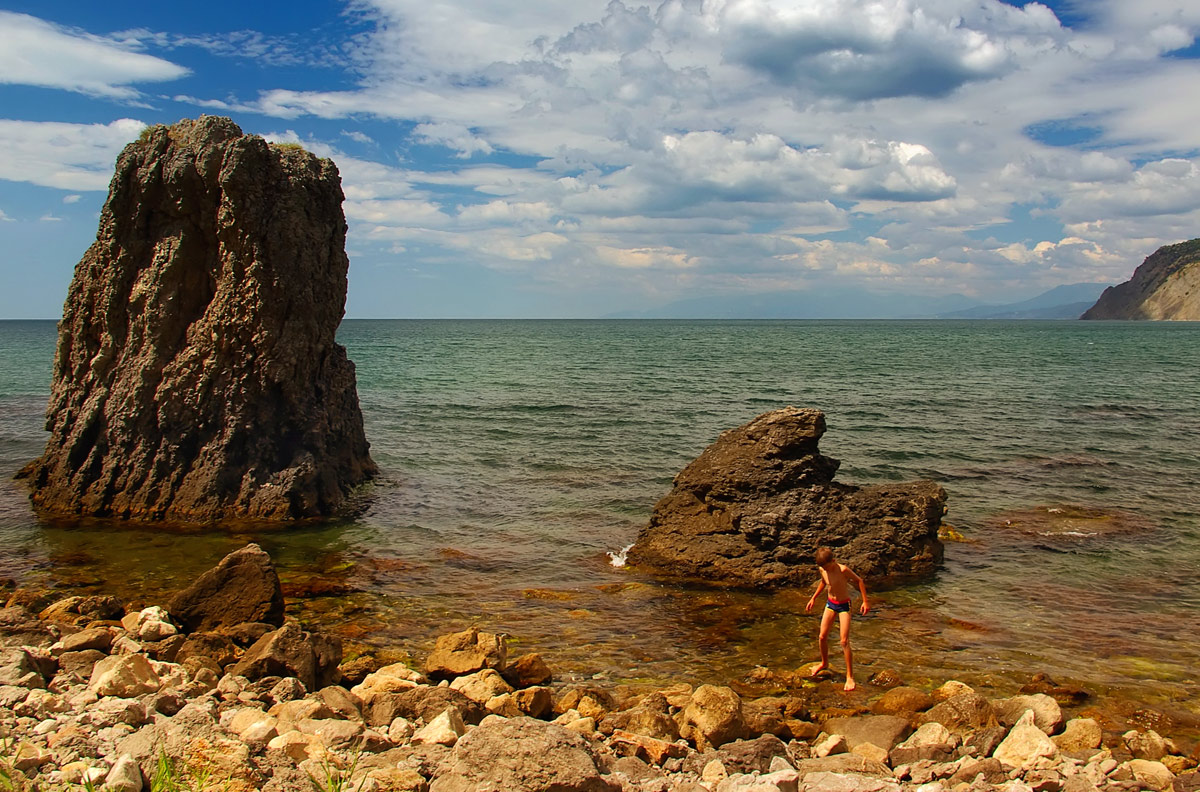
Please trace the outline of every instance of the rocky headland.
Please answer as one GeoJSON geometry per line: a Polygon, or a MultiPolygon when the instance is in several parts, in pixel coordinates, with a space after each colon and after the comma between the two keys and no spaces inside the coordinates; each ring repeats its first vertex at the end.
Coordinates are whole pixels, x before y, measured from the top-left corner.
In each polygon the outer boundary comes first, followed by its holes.
{"type": "Polygon", "coordinates": [[[560,680],[537,652],[510,658],[506,637],[474,628],[441,637],[422,663],[343,656],[340,641],[285,619],[277,607],[279,583],[267,554],[252,545],[233,554],[165,605],[128,610],[111,596],[53,598],[25,589],[10,591],[0,612],[0,789],[198,790],[476,792],[925,792],[1129,792],[1142,789],[1193,792],[1200,787],[1199,749],[1186,739],[1161,733],[1167,717],[1143,711],[1128,720],[1112,718],[1087,692],[1035,675],[1021,691],[991,696],[954,680],[930,690],[907,686],[897,671],[878,672],[854,694],[839,693],[826,675],[812,680],[807,667],[785,672],[757,668],[743,679],[718,684],[604,687],[592,681],[560,680]],[[234,600],[208,597],[227,585],[241,593],[234,600]]]}
{"type": "Polygon", "coordinates": [[[838,560],[879,586],[931,576],[943,559],[943,547],[937,536],[945,508],[946,492],[930,481],[860,487],[833,481],[840,462],[819,453],[818,444],[827,426],[820,410],[789,407],[762,414],[747,424],[725,432],[675,477],[673,489],[656,504],[649,522],[627,554],[628,562],[662,576],[746,587],[805,586],[817,578],[812,556],[819,545],[831,546],[838,560]]]}
{"type": "Polygon", "coordinates": [[[50,436],[44,454],[18,474],[28,479],[35,508],[41,513],[200,523],[229,519],[289,520],[335,513],[353,488],[376,473],[363,429],[352,363],[334,337],[344,311],[348,265],[340,179],[336,166],[293,145],[270,145],[223,117],[204,117],[149,129],[121,152],[100,219],[97,237],[76,268],[60,324],[47,417],[50,436]]]}
{"type": "Polygon", "coordinates": [[[1106,289],[1095,304],[1082,315],[1082,319],[1107,320],[1175,320],[1200,321],[1200,238],[1189,241],[1162,247],[1144,260],[1128,281],[1106,289]]]}

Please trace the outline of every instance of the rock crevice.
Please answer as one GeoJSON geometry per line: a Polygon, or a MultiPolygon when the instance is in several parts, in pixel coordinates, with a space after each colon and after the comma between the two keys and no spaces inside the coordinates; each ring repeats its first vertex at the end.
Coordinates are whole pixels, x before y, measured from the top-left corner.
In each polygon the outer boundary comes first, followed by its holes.
{"type": "Polygon", "coordinates": [[[342,506],[350,489],[374,475],[357,398],[354,367],[334,338],[344,310],[348,264],[340,179],[335,164],[296,147],[269,145],[261,137],[246,135],[228,118],[206,117],[150,128],[120,154],[94,242],[75,270],[59,329],[47,423],[51,435],[44,455],[25,468],[36,509],[50,513],[193,522],[240,518],[276,520],[329,515],[342,506]]]}

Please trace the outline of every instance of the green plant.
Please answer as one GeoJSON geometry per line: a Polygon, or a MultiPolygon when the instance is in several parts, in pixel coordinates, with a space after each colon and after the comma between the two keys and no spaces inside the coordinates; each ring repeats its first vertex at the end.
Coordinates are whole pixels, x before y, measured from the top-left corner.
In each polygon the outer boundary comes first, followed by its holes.
{"type": "MultiPolygon", "coordinates": [[[[198,768],[178,763],[166,754],[164,750],[160,749],[150,787],[150,792],[205,792],[210,789],[211,771],[207,768],[198,768]]],[[[220,788],[228,788],[227,782],[220,788]]]]}
{"type": "Polygon", "coordinates": [[[316,792],[359,792],[365,781],[365,776],[359,779],[358,783],[353,785],[352,780],[360,760],[362,749],[357,747],[348,765],[345,769],[338,767],[336,763],[331,761],[328,754],[322,756],[320,763],[321,772],[323,779],[319,780],[309,773],[309,778],[316,792]]]}
{"type": "Polygon", "coordinates": [[[283,151],[305,151],[304,147],[298,143],[290,142],[271,143],[271,145],[276,148],[283,151]]]}

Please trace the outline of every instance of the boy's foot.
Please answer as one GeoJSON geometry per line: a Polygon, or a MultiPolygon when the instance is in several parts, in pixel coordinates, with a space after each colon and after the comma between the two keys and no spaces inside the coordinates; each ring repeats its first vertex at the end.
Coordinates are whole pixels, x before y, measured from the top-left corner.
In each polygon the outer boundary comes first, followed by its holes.
{"type": "Polygon", "coordinates": [[[845,692],[853,692],[856,688],[856,683],[852,678],[848,678],[845,684],[844,689],[845,692]]]}
{"type": "Polygon", "coordinates": [[[827,663],[817,663],[812,669],[810,673],[810,677],[816,677],[829,666],[827,663]]]}

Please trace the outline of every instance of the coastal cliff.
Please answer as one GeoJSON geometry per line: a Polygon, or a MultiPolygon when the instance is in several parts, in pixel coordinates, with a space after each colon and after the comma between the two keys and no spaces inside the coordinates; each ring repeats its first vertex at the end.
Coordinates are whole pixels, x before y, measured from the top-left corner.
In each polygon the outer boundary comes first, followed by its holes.
{"type": "Polygon", "coordinates": [[[283,520],[332,514],[343,504],[351,488],[375,474],[364,433],[353,364],[334,337],[344,310],[348,270],[340,178],[336,166],[293,145],[269,145],[261,137],[246,135],[228,118],[203,117],[148,129],[119,155],[96,239],[77,266],[60,322],[47,420],[50,437],[44,454],[18,474],[29,480],[34,508],[43,513],[191,522],[244,518],[283,520]]]}
{"type": "Polygon", "coordinates": [[[1152,320],[1173,320],[1200,321],[1200,238],[1185,242],[1162,247],[1145,259],[1128,281],[1105,290],[1096,303],[1082,315],[1081,319],[1152,320]]]}

